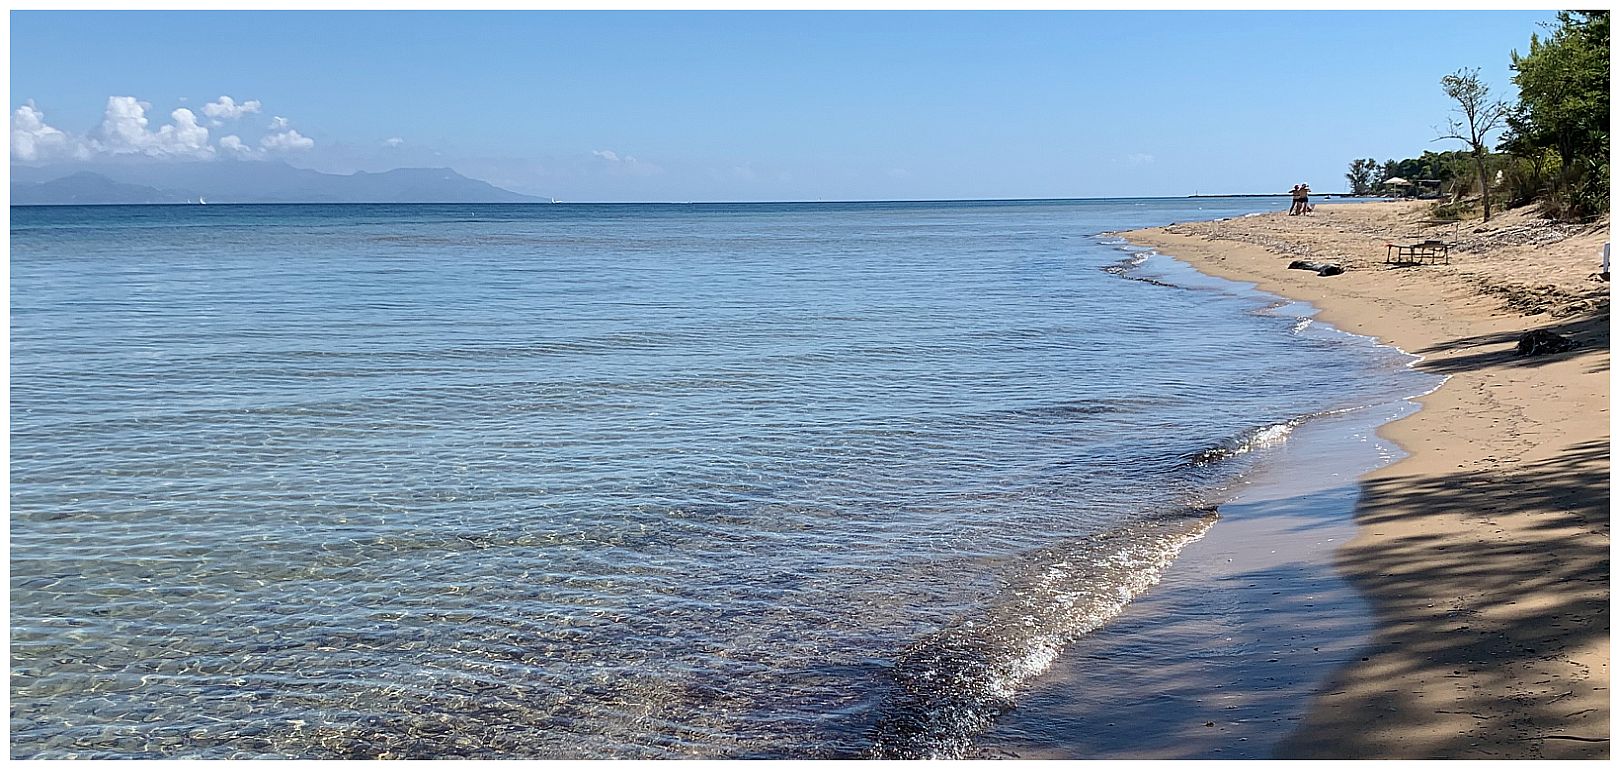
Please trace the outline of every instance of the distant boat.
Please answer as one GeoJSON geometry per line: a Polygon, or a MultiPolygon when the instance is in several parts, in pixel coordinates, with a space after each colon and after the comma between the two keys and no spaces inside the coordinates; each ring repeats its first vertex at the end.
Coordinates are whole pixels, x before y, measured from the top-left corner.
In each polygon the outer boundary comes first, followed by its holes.
{"type": "Polygon", "coordinates": [[[206,200],[202,197],[200,195],[197,201],[198,205],[207,205],[206,200]]]}

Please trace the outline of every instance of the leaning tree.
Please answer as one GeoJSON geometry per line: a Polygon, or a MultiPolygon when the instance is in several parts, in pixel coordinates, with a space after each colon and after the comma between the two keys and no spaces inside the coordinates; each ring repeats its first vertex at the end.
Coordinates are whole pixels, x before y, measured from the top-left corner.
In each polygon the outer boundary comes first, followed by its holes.
{"type": "Polygon", "coordinates": [[[1441,134],[1438,139],[1456,139],[1467,144],[1478,173],[1485,222],[1490,220],[1491,208],[1486,163],[1488,152],[1486,142],[1488,135],[1499,127],[1508,111],[1507,105],[1489,100],[1489,87],[1480,80],[1477,68],[1463,68],[1441,79],[1441,85],[1447,96],[1457,102],[1457,113],[1450,117],[1447,132],[1441,134]]]}

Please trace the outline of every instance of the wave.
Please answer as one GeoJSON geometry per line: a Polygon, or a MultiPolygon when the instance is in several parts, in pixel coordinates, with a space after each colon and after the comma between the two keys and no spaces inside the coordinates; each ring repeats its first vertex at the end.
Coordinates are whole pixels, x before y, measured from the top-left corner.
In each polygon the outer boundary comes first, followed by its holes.
{"type": "Polygon", "coordinates": [[[1186,464],[1193,467],[1203,467],[1262,448],[1281,444],[1301,424],[1312,415],[1252,429],[1222,440],[1211,446],[1185,456],[1186,464]]]}
{"type": "Polygon", "coordinates": [[[1123,259],[1111,264],[1103,266],[1101,269],[1105,272],[1116,275],[1122,275],[1132,269],[1142,264],[1150,256],[1152,252],[1136,252],[1123,259]]]}
{"type": "Polygon", "coordinates": [[[1080,400],[1071,400],[1018,408],[999,410],[989,413],[989,416],[1029,421],[1068,421],[1093,415],[1125,411],[1129,407],[1122,402],[1114,401],[1080,400]]]}
{"type": "MultiPolygon", "coordinates": [[[[1111,621],[1137,596],[1156,583],[1183,548],[1202,537],[1220,516],[1215,507],[1200,501],[1090,537],[1045,548],[1033,553],[992,602],[983,609],[911,644],[898,656],[889,674],[891,692],[881,709],[868,755],[883,759],[944,759],[964,757],[977,737],[1013,706],[1025,682],[1048,670],[1065,646],[1111,621]]],[[[1332,410],[1248,429],[1183,457],[1186,467],[1201,468],[1285,442],[1297,427],[1313,417],[1344,411],[1332,410]]]]}
{"type": "Polygon", "coordinates": [[[1134,253],[1130,256],[1120,261],[1103,266],[1100,270],[1125,279],[1142,282],[1157,286],[1172,288],[1184,288],[1177,285],[1157,279],[1133,274],[1134,269],[1138,267],[1156,252],[1149,250],[1134,253]]]}
{"type": "Polygon", "coordinates": [[[1080,540],[1044,548],[1032,554],[988,607],[912,644],[899,655],[890,673],[892,693],[884,700],[870,749],[872,759],[959,759],[996,717],[1010,709],[1022,684],[1047,670],[1065,646],[1116,617],[1133,598],[1156,583],[1181,549],[1203,536],[1219,516],[1213,507],[1197,504],[1080,540]]]}

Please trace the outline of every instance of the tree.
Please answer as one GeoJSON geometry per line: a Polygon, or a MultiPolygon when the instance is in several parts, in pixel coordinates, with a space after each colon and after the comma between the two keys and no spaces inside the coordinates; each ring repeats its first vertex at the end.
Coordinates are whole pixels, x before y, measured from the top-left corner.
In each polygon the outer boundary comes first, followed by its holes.
{"type": "Polygon", "coordinates": [[[1455,139],[1467,143],[1469,153],[1474,160],[1478,174],[1485,222],[1489,221],[1491,212],[1489,188],[1486,166],[1487,151],[1486,140],[1490,134],[1501,126],[1507,112],[1507,105],[1489,100],[1489,87],[1479,79],[1477,68],[1463,68],[1441,79],[1441,85],[1447,96],[1457,102],[1460,115],[1449,118],[1448,131],[1437,139],[1455,139]]]}
{"type": "Polygon", "coordinates": [[[1352,160],[1350,169],[1346,176],[1350,186],[1351,195],[1364,195],[1370,193],[1373,189],[1373,180],[1379,164],[1374,158],[1352,160]]]}
{"type": "Polygon", "coordinates": [[[1379,186],[1395,177],[1400,177],[1401,173],[1401,165],[1392,158],[1385,161],[1379,171],[1379,186]]]}
{"type": "Polygon", "coordinates": [[[1376,182],[1381,187],[1387,180],[1402,176],[1399,172],[1399,164],[1394,159],[1388,159],[1382,165],[1378,172],[1376,182]]]}
{"type": "Polygon", "coordinates": [[[1512,54],[1513,81],[1519,88],[1519,103],[1507,117],[1509,131],[1502,144],[1504,150],[1533,161],[1548,149],[1556,153],[1559,168],[1553,182],[1561,213],[1597,213],[1608,205],[1610,110],[1610,14],[1606,11],[1559,12],[1559,26],[1544,40],[1533,34],[1527,55],[1512,54]]]}
{"type": "Polygon", "coordinates": [[[1455,180],[1470,162],[1470,155],[1464,151],[1449,151],[1437,153],[1426,149],[1420,157],[1386,161],[1380,172],[1380,182],[1395,177],[1401,177],[1414,182],[1422,180],[1436,180],[1443,183],[1455,180]]]}

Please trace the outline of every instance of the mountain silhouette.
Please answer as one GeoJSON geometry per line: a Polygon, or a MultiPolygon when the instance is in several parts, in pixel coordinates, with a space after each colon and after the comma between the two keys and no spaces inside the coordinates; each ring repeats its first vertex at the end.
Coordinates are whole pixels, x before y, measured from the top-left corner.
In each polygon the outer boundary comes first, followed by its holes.
{"type": "Polygon", "coordinates": [[[201,161],[164,163],[104,162],[61,163],[42,166],[12,166],[11,203],[18,205],[181,203],[203,201],[214,203],[532,203],[549,199],[515,193],[462,175],[449,168],[403,168],[377,173],[332,174],[297,168],[281,162],[247,161],[201,161]]]}

